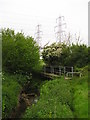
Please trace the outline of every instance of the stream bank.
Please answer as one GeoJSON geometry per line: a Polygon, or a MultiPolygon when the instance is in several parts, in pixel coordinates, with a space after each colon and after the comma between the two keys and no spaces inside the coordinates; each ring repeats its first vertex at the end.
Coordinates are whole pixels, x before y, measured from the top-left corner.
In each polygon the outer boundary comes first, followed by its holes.
{"type": "Polygon", "coordinates": [[[9,118],[22,118],[22,116],[24,113],[27,107],[33,105],[31,104],[35,103],[35,101],[39,98],[39,94],[35,93],[29,93],[31,94],[27,93],[29,94],[25,93],[25,91],[22,92],[21,90],[19,97],[18,95],[18,103],[16,107],[17,108],[14,108],[9,118]]]}
{"type": "Polygon", "coordinates": [[[40,94],[40,92],[39,92],[41,84],[45,81],[46,81],[45,78],[44,78],[40,75],[38,74],[36,74],[32,76],[32,80],[27,83],[29,84],[26,84],[20,92],[19,96],[18,97],[18,102],[17,106],[13,109],[11,114],[10,114],[9,118],[22,118],[23,114],[24,114],[26,109],[28,109],[26,108],[32,105],[32,104],[37,102],[39,98],[40,94]]]}

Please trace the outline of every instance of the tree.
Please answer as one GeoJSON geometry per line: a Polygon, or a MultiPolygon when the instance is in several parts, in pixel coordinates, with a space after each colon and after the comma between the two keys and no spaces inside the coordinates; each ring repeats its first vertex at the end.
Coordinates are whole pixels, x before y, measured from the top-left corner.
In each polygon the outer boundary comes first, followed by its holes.
{"type": "Polygon", "coordinates": [[[54,43],[49,46],[46,46],[43,51],[42,54],[42,56],[44,60],[46,63],[46,64],[50,65],[54,65],[52,64],[57,65],[59,61],[58,60],[60,59],[58,59],[62,51],[62,46],[63,45],[54,43]]]}
{"type": "Polygon", "coordinates": [[[76,44],[69,45],[69,46],[63,43],[64,44],[56,43],[58,44],[54,43],[49,46],[45,47],[42,54],[43,58],[46,63],[46,64],[50,65],[54,65],[69,66],[83,67],[86,66],[88,63],[88,48],[87,46],[83,44],[81,45],[78,44],[74,45],[76,44]]]}
{"type": "Polygon", "coordinates": [[[27,36],[26,38],[23,33],[19,33],[15,34],[14,30],[7,29],[3,29],[5,30],[2,30],[2,53],[3,65],[3,69],[11,72],[30,72],[35,71],[35,68],[40,65],[40,61],[39,48],[37,44],[32,37],[27,36]]]}

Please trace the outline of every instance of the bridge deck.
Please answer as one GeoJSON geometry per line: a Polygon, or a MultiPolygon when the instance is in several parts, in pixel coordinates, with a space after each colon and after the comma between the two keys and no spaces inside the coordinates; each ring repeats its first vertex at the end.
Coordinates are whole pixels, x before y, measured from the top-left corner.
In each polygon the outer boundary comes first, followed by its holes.
{"type": "Polygon", "coordinates": [[[60,77],[60,75],[57,75],[52,73],[48,73],[42,72],[42,74],[43,76],[51,79],[60,77]]]}

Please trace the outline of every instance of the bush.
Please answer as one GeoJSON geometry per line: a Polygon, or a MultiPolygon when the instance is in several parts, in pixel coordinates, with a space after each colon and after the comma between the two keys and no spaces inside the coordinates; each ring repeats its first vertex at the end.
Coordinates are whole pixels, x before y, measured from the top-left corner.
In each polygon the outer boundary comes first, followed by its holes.
{"type": "Polygon", "coordinates": [[[76,67],[74,68],[76,72],[81,72],[82,76],[84,76],[88,75],[88,66],[84,66],[86,67],[80,68],[76,67]]]}
{"type": "Polygon", "coordinates": [[[4,118],[8,117],[10,113],[11,113],[13,108],[15,108],[18,102],[18,96],[21,89],[21,87],[17,81],[16,82],[16,77],[12,75],[11,76],[8,74],[4,73],[2,77],[2,101],[3,99],[2,104],[3,116],[4,118]]]}
{"type": "Polygon", "coordinates": [[[25,113],[24,118],[73,118],[73,114],[70,108],[71,108],[72,101],[72,97],[71,88],[69,83],[63,79],[57,79],[55,80],[46,82],[41,88],[40,93],[40,98],[37,103],[38,104],[33,104],[32,107],[27,109],[25,113]]]}
{"type": "Polygon", "coordinates": [[[58,101],[62,103],[62,104],[66,104],[70,106],[72,103],[72,93],[71,92],[72,90],[68,81],[65,81],[63,77],[62,79],[56,79],[52,81],[47,82],[46,84],[42,86],[41,90],[40,94],[41,92],[41,97],[42,99],[45,98],[43,99],[51,97],[49,98],[53,99],[54,95],[57,102],[58,101]]]}
{"type": "Polygon", "coordinates": [[[46,46],[43,51],[42,54],[43,58],[46,63],[46,64],[51,65],[55,65],[68,66],[72,66],[81,68],[87,65],[88,65],[89,61],[88,60],[88,51],[90,48],[83,44],[81,45],[75,44],[77,45],[73,44],[68,46],[63,43],[64,44],[56,43],[58,44],[54,43],[49,46],[46,46]]]}
{"type": "Polygon", "coordinates": [[[74,79],[73,82],[74,80],[73,84],[74,92],[73,98],[73,102],[74,116],[77,118],[88,118],[88,83],[87,82],[88,78],[89,77],[85,76],[81,78],[76,79],[78,80],[74,79]]]}
{"type": "Polygon", "coordinates": [[[67,81],[63,79],[63,78],[50,81],[45,82],[42,86],[40,90],[40,97],[37,103],[38,104],[34,104],[30,107],[28,107],[23,117],[24,118],[88,118],[88,86],[87,79],[88,79],[87,75],[80,78],[77,78],[77,77],[67,81]]]}

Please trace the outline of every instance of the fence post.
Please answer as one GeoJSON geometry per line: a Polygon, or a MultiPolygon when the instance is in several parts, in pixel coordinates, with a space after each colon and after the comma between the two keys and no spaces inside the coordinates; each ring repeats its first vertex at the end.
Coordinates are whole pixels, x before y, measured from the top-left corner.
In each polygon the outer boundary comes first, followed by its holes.
{"type": "Polygon", "coordinates": [[[64,76],[65,74],[65,66],[64,68],[64,76]]]}
{"type": "Polygon", "coordinates": [[[71,67],[72,71],[72,78],[73,76],[73,67],[71,67]]]}
{"type": "Polygon", "coordinates": [[[61,69],[59,65],[59,74],[61,77],[61,69]]]}
{"type": "Polygon", "coordinates": [[[51,73],[54,73],[54,68],[55,67],[51,66],[51,73]]]}
{"type": "Polygon", "coordinates": [[[46,73],[46,66],[44,66],[44,73],[46,73]]]}
{"type": "Polygon", "coordinates": [[[81,74],[80,72],[80,76],[81,78],[81,74]]]}
{"type": "Polygon", "coordinates": [[[52,72],[54,75],[54,67],[52,67],[52,72]]]}

